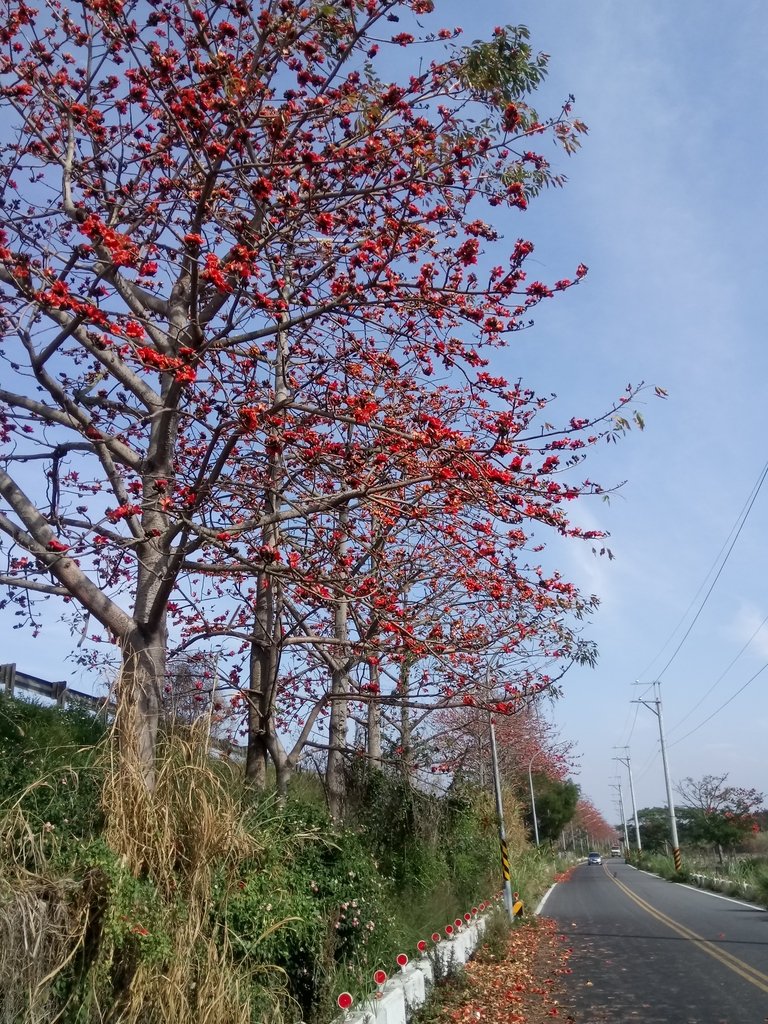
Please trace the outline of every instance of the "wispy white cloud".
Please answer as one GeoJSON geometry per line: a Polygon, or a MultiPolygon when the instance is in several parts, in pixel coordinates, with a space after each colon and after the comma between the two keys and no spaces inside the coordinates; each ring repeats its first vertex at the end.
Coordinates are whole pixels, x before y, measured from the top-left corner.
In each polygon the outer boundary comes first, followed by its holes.
{"type": "MultiPolygon", "coordinates": [[[[572,540],[558,548],[563,574],[573,581],[583,594],[596,594],[604,605],[610,605],[615,595],[615,575],[607,550],[610,546],[610,539],[589,541],[572,540]],[[604,554],[600,556],[601,549],[607,549],[604,554]]],[[[571,523],[586,531],[606,532],[606,525],[602,518],[583,501],[580,506],[572,510],[571,523]]]]}
{"type": "Polygon", "coordinates": [[[749,645],[745,652],[745,656],[748,652],[768,661],[768,610],[749,603],[743,603],[735,612],[728,626],[728,631],[733,640],[738,643],[740,648],[744,645],[749,645]]]}

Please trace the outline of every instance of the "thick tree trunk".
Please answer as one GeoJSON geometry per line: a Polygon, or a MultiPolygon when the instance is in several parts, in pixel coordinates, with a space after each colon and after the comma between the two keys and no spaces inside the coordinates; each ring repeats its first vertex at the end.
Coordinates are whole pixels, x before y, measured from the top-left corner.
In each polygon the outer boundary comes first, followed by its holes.
{"type": "Polygon", "coordinates": [[[349,692],[349,681],[347,669],[336,669],[332,675],[332,700],[329,729],[329,748],[326,772],[326,787],[329,813],[335,823],[341,823],[344,814],[347,788],[346,784],[345,757],[347,731],[349,715],[349,706],[346,696],[349,692]]]}
{"type": "MultiPolygon", "coordinates": [[[[265,790],[267,782],[268,757],[269,753],[265,735],[262,729],[263,715],[249,703],[248,726],[248,738],[246,754],[246,764],[245,775],[246,783],[255,790],[261,791],[265,790]]],[[[249,693],[249,702],[251,697],[249,693]]]]}
{"type": "Polygon", "coordinates": [[[116,727],[120,754],[126,768],[130,771],[136,770],[151,793],[154,789],[156,778],[156,763],[157,737],[161,711],[161,694],[165,679],[166,637],[163,619],[163,626],[152,634],[135,628],[122,645],[123,658],[117,690],[117,710],[116,727]]]}
{"type": "Polygon", "coordinates": [[[266,772],[269,755],[267,732],[269,721],[270,686],[271,649],[269,645],[262,645],[255,637],[251,644],[251,652],[249,662],[248,713],[248,747],[246,753],[246,782],[258,790],[262,790],[266,785],[266,772]]]}
{"type": "Polygon", "coordinates": [[[247,716],[248,730],[245,777],[248,784],[259,790],[265,789],[266,783],[268,758],[267,733],[267,724],[269,716],[269,649],[262,647],[254,640],[250,648],[249,669],[249,687],[247,695],[247,716]]]}
{"type": "MultiPolygon", "coordinates": [[[[340,823],[343,818],[346,799],[346,784],[345,755],[347,747],[347,731],[349,715],[349,667],[347,662],[348,654],[348,601],[341,593],[335,602],[334,617],[334,636],[339,643],[338,662],[332,673],[331,692],[331,705],[329,729],[329,748],[326,772],[326,789],[329,812],[334,822],[340,823]]],[[[342,538],[339,544],[339,560],[342,566],[346,550],[347,510],[342,510],[339,517],[339,531],[342,538]]]]}
{"type": "MultiPolygon", "coordinates": [[[[258,573],[254,626],[249,659],[248,732],[245,775],[247,784],[258,790],[266,788],[268,763],[270,755],[270,735],[274,737],[274,712],[278,689],[277,680],[282,633],[281,628],[282,616],[279,582],[263,570],[258,573]]],[[[281,439],[279,431],[273,431],[266,452],[268,460],[268,476],[263,496],[265,514],[276,516],[281,503],[280,493],[283,472],[281,439]]],[[[289,396],[287,379],[289,351],[287,334],[282,329],[278,334],[273,371],[275,399],[276,404],[286,402],[289,396]]],[[[280,543],[280,530],[276,522],[262,531],[262,548],[277,549],[280,543]]]]}
{"type": "Polygon", "coordinates": [[[137,574],[134,613],[135,626],[122,641],[123,663],[121,673],[121,703],[130,714],[124,716],[121,749],[124,755],[135,747],[148,790],[153,792],[155,783],[157,735],[162,705],[162,690],[166,681],[167,638],[167,605],[176,577],[173,567],[175,558],[166,541],[168,518],[163,506],[163,495],[173,486],[175,453],[177,437],[179,388],[171,375],[166,375],[161,383],[162,410],[153,420],[150,440],[142,474],[143,499],[140,529],[133,528],[137,536],[137,574]]]}
{"type": "Polygon", "coordinates": [[[270,728],[267,739],[270,756],[275,768],[276,776],[276,789],[279,802],[284,802],[288,794],[288,787],[293,774],[293,764],[273,728],[270,728]]]}
{"type": "Polygon", "coordinates": [[[400,708],[400,762],[402,774],[406,781],[410,783],[413,757],[412,744],[412,733],[410,711],[408,704],[410,692],[410,665],[407,658],[403,659],[400,670],[399,686],[400,708]]]}
{"type": "Polygon", "coordinates": [[[248,722],[248,734],[245,775],[247,783],[256,789],[263,790],[267,782],[267,771],[270,752],[270,732],[273,727],[274,704],[276,696],[276,681],[278,657],[275,632],[276,618],[274,582],[263,572],[258,578],[254,627],[249,660],[249,689],[247,694],[248,722]]]}

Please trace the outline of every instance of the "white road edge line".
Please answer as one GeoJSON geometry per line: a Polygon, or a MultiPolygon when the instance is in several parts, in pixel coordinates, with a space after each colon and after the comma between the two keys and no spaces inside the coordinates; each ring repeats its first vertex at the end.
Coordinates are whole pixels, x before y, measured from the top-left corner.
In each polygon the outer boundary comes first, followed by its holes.
{"type": "Polygon", "coordinates": [[[555,888],[558,883],[553,883],[547,891],[543,896],[536,908],[534,912],[534,916],[540,916],[541,913],[548,898],[555,888]]]}
{"type": "MultiPolygon", "coordinates": [[[[765,912],[768,908],[731,897],[728,897],[716,892],[695,886],[680,882],[674,882],[672,883],[695,892],[707,895],[758,911],[765,912]]],[[[629,865],[639,872],[658,878],[663,879],[663,876],[657,874],[634,866],[635,865],[629,865]]]]}
{"type": "Polygon", "coordinates": [[[765,912],[766,908],[764,907],[708,890],[695,886],[684,883],[676,883],[684,888],[730,902],[759,911],[765,912]]]}

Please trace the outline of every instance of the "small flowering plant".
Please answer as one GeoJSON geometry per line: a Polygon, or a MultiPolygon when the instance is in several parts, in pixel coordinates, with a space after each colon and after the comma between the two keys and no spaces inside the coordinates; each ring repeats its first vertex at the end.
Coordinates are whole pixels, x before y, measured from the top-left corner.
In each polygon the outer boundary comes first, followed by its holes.
{"type": "Polygon", "coordinates": [[[394,917],[388,909],[386,884],[357,833],[349,829],[330,836],[315,811],[295,805],[281,823],[281,835],[268,842],[269,854],[257,862],[242,865],[238,879],[220,882],[228,886],[227,925],[236,954],[280,967],[291,980],[291,989],[306,1018],[314,1012],[324,994],[324,982],[312,965],[324,963],[324,972],[338,968],[350,980],[341,987],[357,992],[380,962],[381,948],[392,946],[390,937],[395,925],[394,917]]]}

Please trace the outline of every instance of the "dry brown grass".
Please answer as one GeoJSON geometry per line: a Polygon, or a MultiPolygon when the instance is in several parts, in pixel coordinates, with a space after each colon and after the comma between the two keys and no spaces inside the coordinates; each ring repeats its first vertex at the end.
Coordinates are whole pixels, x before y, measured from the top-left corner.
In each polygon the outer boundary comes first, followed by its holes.
{"type": "Polygon", "coordinates": [[[4,874],[0,879],[0,1020],[5,1024],[18,1024],[23,1021],[32,1024],[43,1024],[56,1018],[57,1010],[51,982],[72,957],[82,931],[81,915],[71,901],[66,880],[51,880],[16,877],[12,882],[4,874]]]}
{"type": "Polygon", "coordinates": [[[42,778],[24,792],[0,818],[0,1024],[43,1024],[57,1019],[57,1012],[52,982],[75,956],[84,932],[84,909],[77,897],[80,887],[77,880],[50,868],[50,837],[46,823],[34,823],[23,812],[24,799],[34,790],[50,784],[42,778]]]}
{"type": "Polygon", "coordinates": [[[118,754],[114,735],[104,747],[103,807],[106,824],[100,856],[68,878],[56,870],[56,836],[35,829],[23,812],[23,795],[0,819],[0,1024],[53,1024],[74,1021],[85,1024],[250,1024],[254,1019],[279,1023],[285,999],[284,979],[278,969],[244,963],[234,958],[226,921],[226,895],[247,864],[256,865],[262,847],[246,825],[238,777],[211,758],[205,722],[164,738],[151,793],[139,764],[118,754]]]}

